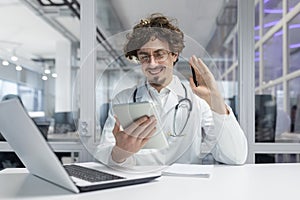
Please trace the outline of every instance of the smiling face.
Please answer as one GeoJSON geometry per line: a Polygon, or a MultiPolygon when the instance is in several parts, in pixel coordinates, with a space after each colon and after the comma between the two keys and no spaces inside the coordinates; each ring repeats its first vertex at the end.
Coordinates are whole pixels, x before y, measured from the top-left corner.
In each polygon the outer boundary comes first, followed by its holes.
{"type": "Polygon", "coordinates": [[[141,63],[143,72],[147,79],[150,84],[159,91],[163,88],[167,86],[172,80],[173,72],[173,64],[177,59],[178,55],[174,53],[170,52],[168,42],[162,41],[156,38],[157,39],[151,38],[147,43],[143,45],[137,53],[141,63]]]}

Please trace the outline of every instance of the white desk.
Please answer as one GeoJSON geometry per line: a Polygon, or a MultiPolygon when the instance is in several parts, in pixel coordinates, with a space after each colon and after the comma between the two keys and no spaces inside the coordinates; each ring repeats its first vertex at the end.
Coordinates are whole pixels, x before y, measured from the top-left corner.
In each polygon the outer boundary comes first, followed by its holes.
{"type": "Polygon", "coordinates": [[[51,133],[47,135],[47,137],[48,141],[55,142],[61,142],[65,141],[69,142],[71,141],[75,142],[79,142],[80,140],[79,136],[77,132],[69,132],[67,133],[51,133]]]}
{"type": "Polygon", "coordinates": [[[255,165],[233,166],[215,166],[210,178],[203,178],[173,177],[163,176],[154,181],[148,183],[103,190],[79,194],[74,194],[28,174],[24,169],[7,169],[0,172],[0,199],[12,198],[17,199],[42,199],[53,200],[58,199],[69,200],[73,199],[80,200],[128,200],[155,200],[159,199],[182,200],[215,200],[230,200],[234,199],[239,200],[279,200],[286,199],[291,200],[300,198],[299,186],[300,184],[300,164],[270,164],[268,165],[255,165]]]}

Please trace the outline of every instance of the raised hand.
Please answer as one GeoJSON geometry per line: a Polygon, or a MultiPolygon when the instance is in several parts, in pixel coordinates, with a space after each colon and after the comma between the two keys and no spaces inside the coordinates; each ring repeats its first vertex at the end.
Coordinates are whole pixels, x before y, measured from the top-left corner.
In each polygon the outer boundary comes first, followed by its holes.
{"type": "Polygon", "coordinates": [[[198,82],[198,86],[196,86],[191,75],[190,80],[190,84],[192,89],[195,94],[203,99],[208,103],[212,110],[220,114],[228,114],[228,111],[225,105],[224,100],[219,91],[217,85],[216,81],[212,73],[211,72],[202,60],[194,55],[189,59],[190,66],[194,68],[196,75],[197,80],[198,82]]]}

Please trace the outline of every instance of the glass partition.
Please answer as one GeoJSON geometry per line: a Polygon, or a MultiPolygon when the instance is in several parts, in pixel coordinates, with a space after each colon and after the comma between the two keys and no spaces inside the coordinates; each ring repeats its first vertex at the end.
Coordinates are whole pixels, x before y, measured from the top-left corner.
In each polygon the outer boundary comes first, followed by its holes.
{"type": "Polygon", "coordinates": [[[299,54],[299,45],[300,37],[298,23],[299,25],[300,2],[291,0],[282,1],[274,0],[258,0],[255,8],[263,6],[262,11],[258,12],[255,10],[256,23],[263,17],[263,24],[255,24],[255,30],[257,33],[259,28],[264,30],[260,33],[259,37],[255,38],[256,45],[255,56],[255,122],[255,144],[253,145],[255,154],[255,163],[293,162],[299,162],[299,136],[297,128],[300,122],[298,119],[299,103],[299,80],[300,75],[299,54]],[[292,152],[292,154],[284,153],[285,151],[292,152]],[[262,54],[263,58],[258,57],[262,54]],[[262,77],[262,82],[259,81],[262,77]],[[266,143],[273,143],[267,145],[266,143]]]}
{"type": "Polygon", "coordinates": [[[289,64],[289,68],[288,72],[291,73],[296,71],[299,70],[300,56],[300,36],[299,38],[300,32],[300,14],[297,14],[292,20],[288,22],[287,27],[288,25],[288,40],[289,64]]]}
{"type": "MultiPolygon", "coordinates": [[[[119,23],[125,19],[117,18],[121,16],[114,13],[108,16],[104,16],[112,6],[116,3],[104,0],[100,0],[96,2],[96,26],[99,25],[96,35],[97,39],[92,53],[84,57],[87,61],[95,55],[95,64],[91,68],[95,67],[95,98],[92,94],[84,93],[88,95],[81,96],[80,102],[84,99],[84,104],[86,104],[87,96],[92,97],[89,102],[95,107],[95,114],[90,110],[90,116],[95,115],[95,135],[89,135],[89,126],[85,126],[90,123],[87,115],[87,120],[80,122],[79,126],[86,135],[82,135],[81,139],[93,155],[97,146],[101,140],[101,132],[107,127],[107,117],[111,118],[110,114],[112,103],[116,98],[116,94],[122,90],[128,88],[135,86],[140,81],[142,77],[141,73],[136,73],[139,67],[129,63],[123,55],[124,36],[123,42],[114,37],[117,35],[115,29],[122,28],[119,23]]],[[[238,77],[237,70],[238,66],[237,61],[238,37],[236,32],[237,12],[237,1],[232,0],[221,5],[215,17],[219,19],[212,19],[211,23],[214,27],[205,42],[207,43],[203,47],[211,57],[211,61],[204,56],[204,62],[211,64],[213,69],[215,63],[218,76],[218,83],[223,87],[222,94],[226,99],[226,103],[231,104],[231,99],[237,98],[238,92],[237,88],[238,82],[238,77]]],[[[187,79],[191,74],[187,60],[187,56],[183,55],[179,60],[174,71],[182,75],[181,81],[185,84],[189,84],[187,79]]],[[[194,43],[198,43],[198,41],[190,36],[194,32],[198,32],[193,30],[191,33],[186,32],[185,40],[188,46],[194,43]]],[[[88,77],[87,73],[81,81],[81,85],[87,85],[91,83],[92,77],[88,77]]],[[[190,49],[186,50],[186,55],[190,55],[194,52],[202,56],[194,46],[190,49]]],[[[126,27],[131,27],[138,22],[129,20],[130,24],[122,24],[126,27]]],[[[136,16],[137,20],[143,17],[147,17],[148,11],[136,16]]],[[[177,18],[177,14],[172,12],[167,15],[172,18],[177,18]]],[[[86,36],[82,41],[91,42],[86,36]]],[[[186,6],[190,6],[194,3],[186,3],[186,6]]],[[[157,3],[153,2],[154,6],[157,3]]],[[[147,10],[148,8],[142,8],[147,10]]]]}
{"type": "Polygon", "coordinates": [[[263,48],[263,66],[264,72],[263,79],[264,83],[266,83],[282,76],[283,68],[283,62],[282,55],[283,57],[282,51],[283,53],[282,40],[282,30],[279,30],[269,39],[264,43],[263,48]]]}
{"type": "Polygon", "coordinates": [[[280,20],[282,18],[283,10],[282,0],[264,0],[263,3],[263,30],[264,34],[268,32],[271,28],[277,24],[280,20]]]}

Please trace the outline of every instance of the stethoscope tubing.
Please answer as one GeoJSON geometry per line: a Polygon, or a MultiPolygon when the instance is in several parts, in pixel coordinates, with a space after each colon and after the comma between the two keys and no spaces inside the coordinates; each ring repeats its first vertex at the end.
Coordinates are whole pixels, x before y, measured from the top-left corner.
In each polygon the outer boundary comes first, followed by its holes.
{"type": "MultiPolygon", "coordinates": [[[[179,100],[177,106],[176,104],[175,109],[173,121],[173,128],[174,134],[170,135],[177,137],[182,135],[183,131],[185,128],[189,119],[191,111],[192,111],[192,101],[188,98],[187,94],[187,90],[183,83],[181,83],[185,91],[185,98],[179,100]],[[184,101],[188,102],[189,106],[188,115],[186,120],[182,129],[179,133],[176,133],[175,129],[175,120],[178,108],[180,107],[180,103],[181,105],[184,101]]],[[[137,102],[136,97],[137,92],[138,88],[136,88],[133,93],[133,101],[134,103],[137,102]]],[[[147,85],[145,82],[145,87],[149,93],[147,85]]]]}

